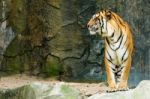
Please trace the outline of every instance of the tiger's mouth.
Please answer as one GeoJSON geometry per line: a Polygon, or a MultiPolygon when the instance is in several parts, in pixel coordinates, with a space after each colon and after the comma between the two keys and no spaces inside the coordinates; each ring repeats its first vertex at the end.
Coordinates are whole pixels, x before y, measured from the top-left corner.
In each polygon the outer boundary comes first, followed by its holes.
{"type": "Polygon", "coordinates": [[[91,35],[96,35],[94,34],[98,33],[99,28],[97,27],[92,27],[88,28],[88,29],[91,35]]]}
{"type": "Polygon", "coordinates": [[[102,33],[100,29],[95,27],[90,27],[92,28],[88,28],[88,29],[90,33],[90,35],[94,35],[98,34],[99,35],[103,38],[107,37],[107,33],[103,32],[102,33]]]}
{"type": "Polygon", "coordinates": [[[97,32],[91,31],[90,30],[90,35],[95,35],[96,33],[97,32]]]}

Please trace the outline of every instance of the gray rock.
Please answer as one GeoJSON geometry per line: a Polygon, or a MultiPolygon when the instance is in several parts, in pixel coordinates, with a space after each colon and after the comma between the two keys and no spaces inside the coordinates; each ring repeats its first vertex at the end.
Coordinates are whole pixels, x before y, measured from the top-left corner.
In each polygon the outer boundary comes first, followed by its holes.
{"type": "Polygon", "coordinates": [[[81,95],[78,91],[72,88],[71,88],[65,84],[63,83],[57,83],[53,86],[50,86],[46,84],[38,83],[40,82],[36,82],[29,85],[26,85],[22,87],[13,89],[4,89],[6,90],[2,89],[0,91],[0,99],[81,99],[82,96],[81,95]]]}
{"type": "Polygon", "coordinates": [[[117,92],[111,93],[96,94],[95,94],[87,98],[88,99],[149,99],[150,87],[150,81],[145,80],[141,82],[140,83],[135,89],[132,89],[128,91],[117,92]]]}
{"type": "Polygon", "coordinates": [[[117,92],[111,93],[103,93],[101,94],[97,93],[89,97],[87,96],[83,96],[86,94],[83,94],[77,90],[73,88],[68,86],[67,84],[62,82],[58,83],[54,84],[56,85],[51,86],[47,84],[44,84],[37,82],[27,85],[18,88],[10,89],[0,89],[0,99],[149,99],[150,85],[150,81],[146,80],[143,80],[135,89],[131,89],[128,91],[117,92]]]}

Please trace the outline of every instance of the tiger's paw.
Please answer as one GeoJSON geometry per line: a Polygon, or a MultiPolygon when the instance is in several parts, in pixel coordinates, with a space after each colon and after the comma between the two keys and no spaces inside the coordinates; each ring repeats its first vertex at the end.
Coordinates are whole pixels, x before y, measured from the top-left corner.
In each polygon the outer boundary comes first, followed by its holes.
{"type": "Polygon", "coordinates": [[[112,92],[116,92],[117,90],[117,86],[115,85],[111,86],[109,86],[109,89],[105,92],[111,93],[112,92]]]}
{"type": "Polygon", "coordinates": [[[116,89],[109,89],[105,92],[109,93],[116,92],[118,90],[116,89]]]}
{"type": "Polygon", "coordinates": [[[118,86],[117,90],[120,91],[128,91],[129,89],[126,83],[120,83],[118,86]]]}
{"type": "Polygon", "coordinates": [[[128,91],[130,89],[127,87],[120,87],[116,90],[121,91],[128,91]]]}

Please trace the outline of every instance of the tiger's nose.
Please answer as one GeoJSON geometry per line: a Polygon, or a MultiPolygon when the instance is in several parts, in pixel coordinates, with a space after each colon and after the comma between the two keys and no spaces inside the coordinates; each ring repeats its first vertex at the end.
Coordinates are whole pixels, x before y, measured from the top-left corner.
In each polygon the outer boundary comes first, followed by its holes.
{"type": "Polygon", "coordinates": [[[87,24],[88,29],[89,28],[89,24],[87,24]]]}
{"type": "Polygon", "coordinates": [[[92,26],[88,24],[87,25],[88,28],[92,26]]]}

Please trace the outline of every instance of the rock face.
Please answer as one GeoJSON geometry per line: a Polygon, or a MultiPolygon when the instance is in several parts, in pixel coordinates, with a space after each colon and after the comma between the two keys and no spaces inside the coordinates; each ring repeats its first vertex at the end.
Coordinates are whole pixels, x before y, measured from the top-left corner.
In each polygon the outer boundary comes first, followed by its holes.
{"type": "Polygon", "coordinates": [[[122,92],[108,93],[100,94],[96,94],[87,98],[88,99],[149,99],[150,85],[150,81],[146,81],[147,80],[140,82],[140,84],[134,89],[130,89],[132,90],[122,92]]]}
{"type": "Polygon", "coordinates": [[[76,90],[62,83],[57,83],[57,84],[53,86],[49,86],[49,85],[36,82],[35,83],[28,85],[26,85],[22,87],[14,89],[10,89],[2,90],[1,88],[0,93],[0,99],[82,99],[82,95],[80,95],[80,93],[76,90]]]}
{"type": "Polygon", "coordinates": [[[128,22],[131,27],[133,35],[135,48],[132,65],[131,72],[129,79],[129,84],[135,86],[140,80],[145,79],[150,79],[150,43],[150,32],[150,22],[149,24],[150,18],[149,12],[150,10],[150,4],[149,0],[123,0],[119,1],[111,0],[60,0],[1,0],[0,3],[0,54],[0,72],[5,74],[20,73],[25,73],[33,75],[56,76],[63,76],[76,79],[97,80],[103,81],[106,79],[105,75],[105,71],[103,61],[103,54],[104,48],[103,41],[99,36],[93,37],[90,36],[86,27],[86,24],[90,17],[98,10],[104,8],[106,9],[111,8],[115,12],[119,14],[124,20],[128,22]]]}

